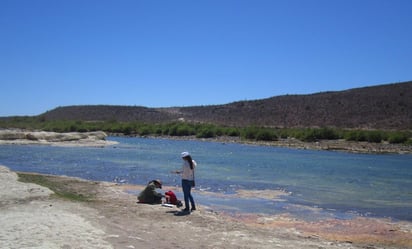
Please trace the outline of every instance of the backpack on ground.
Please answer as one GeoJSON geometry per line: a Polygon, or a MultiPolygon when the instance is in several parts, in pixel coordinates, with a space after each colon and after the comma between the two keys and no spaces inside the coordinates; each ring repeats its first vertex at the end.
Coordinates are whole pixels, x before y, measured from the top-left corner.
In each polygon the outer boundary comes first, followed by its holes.
{"type": "Polygon", "coordinates": [[[177,199],[177,198],[174,192],[170,190],[165,193],[167,203],[170,204],[176,205],[177,207],[181,207],[183,205],[181,201],[177,199]]]}

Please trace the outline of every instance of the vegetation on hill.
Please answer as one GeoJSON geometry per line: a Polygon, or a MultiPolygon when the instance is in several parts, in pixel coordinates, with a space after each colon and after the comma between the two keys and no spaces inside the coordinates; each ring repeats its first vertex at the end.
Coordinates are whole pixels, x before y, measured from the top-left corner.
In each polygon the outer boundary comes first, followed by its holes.
{"type": "Polygon", "coordinates": [[[73,106],[59,107],[38,116],[30,117],[6,117],[0,118],[0,128],[13,128],[32,129],[60,132],[76,131],[81,132],[101,130],[110,133],[144,136],[194,136],[198,138],[213,138],[222,136],[239,137],[246,140],[259,141],[275,141],[279,139],[292,138],[310,142],[325,139],[344,139],[350,141],[364,141],[378,143],[383,141],[400,144],[412,144],[411,136],[412,126],[412,81],[409,82],[353,89],[337,92],[329,92],[306,95],[289,95],[251,101],[241,101],[223,105],[186,107],[152,108],[133,106],[73,106]]]}
{"type": "Polygon", "coordinates": [[[288,95],[250,101],[242,101],[221,105],[160,108],[153,108],[126,106],[74,106],[58,107],[39,116],[46,120],[67,120],[98,121],[139,122],[151,124],[168,123],[179,121],[214,124],[224,126],[246,127],[250,126],[288,128],[305,128],[332,127],[346,129],[412,130],[412,81],[409,82],[368,87],[336,92],[328,92],[305,95],[288,95]]]}

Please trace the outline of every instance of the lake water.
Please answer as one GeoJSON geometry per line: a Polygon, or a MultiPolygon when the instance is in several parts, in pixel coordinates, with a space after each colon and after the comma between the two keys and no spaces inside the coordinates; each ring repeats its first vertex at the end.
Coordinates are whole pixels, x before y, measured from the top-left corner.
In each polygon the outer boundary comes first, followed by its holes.
{"type": "MultiPolygon", "coordinates": [[[[16,171],[24,171],[80,177],[86,179],[144,185],[150,180],[160,178],[166,186],[180,185],[180,177],[169,172],[180,168],[181,163],[180,152],[189,150],[198,164],[196,173],[196,201],[213,209],[235,213],[244,213],[287,214],[307,219],[326,218],[330,217],[344,219],[356,216],[388,217],[398,220],[412,221],[412,155],[376,155],[270,147],[227,143],[140,138],[109,137],[108,140],[116,140],[119,144],[102,148],[80,147],[63,147],[20,145],[0,145],[0,163],[16,171]],[[239,198],[234,194],[239,190],[282,190],[291,194],[274,199],[268,198],[239,198]]],[[[182,199],[181,191],[177,190],[177,196],[182,199]]]]}

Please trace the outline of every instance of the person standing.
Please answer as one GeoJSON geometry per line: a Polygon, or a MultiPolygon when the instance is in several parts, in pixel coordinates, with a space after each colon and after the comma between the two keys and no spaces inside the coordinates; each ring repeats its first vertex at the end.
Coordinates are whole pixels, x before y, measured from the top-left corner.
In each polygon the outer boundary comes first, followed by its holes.
{"type": "Polygon", "coordinates": [[[183,162],[182,169],[180,170],[175,171],[175,173],[180,174],[181,174],[182,179],[181,183],[184,196],[184,198],[185,208],[181,211],[189,212],[189,210],[192,211],[196,210],[195,202],[191,193],[191,189],[195,186],[195,178],[194,176],[195,170],[197,163],[192,158],[188,151],[187,153],[187,151],[181,153],[181,158],[182,156],[183,162]],[[191,205],[191,210],[189,207],[189,200],[191,205]]]}

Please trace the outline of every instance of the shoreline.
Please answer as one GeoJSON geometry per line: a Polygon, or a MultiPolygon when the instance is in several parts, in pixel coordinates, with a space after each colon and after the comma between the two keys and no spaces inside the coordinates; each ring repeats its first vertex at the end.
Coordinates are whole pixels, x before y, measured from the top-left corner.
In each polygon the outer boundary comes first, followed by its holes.
{"type": "Polygon", "coordinates": [[[72,132],[60,133],[54,132],[36,131],[32,131],[17,129],[0,129],[0,145],[44,145],[57,146],[72,147],[76,146],[93,147],[101,147],[113,145],[117,144],[117,142],[111,141],[106,141],[107,134],[101,131],[89,132],[72,132]]]}
{"type": "MultiPolygon", "coordinates": [[[[32,183],[24,183],[17,181],[17,174],[0,165],[0,184],[1,208],[0,247],[19,248],[30,245],[45,248],[166,248],[174,247],[183,248],[294,248],[328,248],[332,249],[343,248],[359,249],[363,248],[376,249],[390,248],[397,249],[412,247],[412,222],[396,222],[386,219],[367,218],[363,217],[348,220],[330,219],[310,222],[282,215],[243,214],[238,216],[215,212],[200,204],[198,211],[182,216],[177,215],[180,209],[164,207],[157,205],[136,204],[136,196],[125,193],[127,186],[106,182],[88,181],[78,178],[30,173],[25,174],[41,176],[52,182],[60,189],[90,198],[89,200],[80,202],[57,197],[48,189],[32,183]],[[32,229],[22,234],[33,223],[32,229]]],[[[144,187],[132,185],[136,189],[144,187]]]]}
{"type": "Polygon", "coordinates": [[[274,141],[257,141],[243,140],[238,137],[233,137],[223,136],[211,138],[197,138],[194,136],[127,136],[123,134],[111,133],[107,134],[101,131],[91,132],[72,132],[62,133],[39,131],[32,131],[17,129],[0,129],[0,145],[40,145],[63,146],[68,146],[103,147],[117,144],[118,142],[107,140],[108,136],[118,137],[134,137],[179,140],[188,140],[227,143],[233,143],[263,146],[268,146],[308,150],[331,151],[368,154],[412,154],[412,145],[392,144],[382,142],[382,143],[361,142],[347,141],[343,139],[335,140],[321,140],[314,142],[304,142],[293,138],[281,139],[274,141]]]}
{"type": "Polygon", "coordinates": [[[163,139],[180,140],[203,141],[210,142],[229,143],[248,144],[246,145],[267,146],[298,149],[307,150],[332,151],[365,154],[412,154],[412,146],[407,145],[383,143],[357,142],[351,141],[347,141],[343,139],[335,140],[321,140],[314,142],[304,142],[294,138],[282,139],[275,141],[255,141],[243,140],[238,137],[232,137],[224,136],[212,138],[197,138],[194,136],[183,136],[179,137],[169,136],[128,136],[116,134],[109,134],[109,136],[120,137],[133,137],[163,139]]]}

